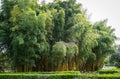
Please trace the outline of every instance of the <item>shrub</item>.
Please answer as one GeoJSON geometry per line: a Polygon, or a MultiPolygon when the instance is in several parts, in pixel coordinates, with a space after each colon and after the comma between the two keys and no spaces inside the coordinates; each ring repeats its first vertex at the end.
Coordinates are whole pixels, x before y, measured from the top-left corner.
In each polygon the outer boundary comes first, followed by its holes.
{"type": "Polygon", "coordinates": [[[120,70],[118,69],[114,69],[116,70],[99,70],[98,73],[101,74],[109,74],[120,73],[120,70]]]}
{"type": "Polygon", "coordinates": [[[1,73],[0,75],[0,79],[120,79],[120,77],[119,73],[117,74],[104,74],[90,73],[84,73],[82,74],[78,71],[63,71],[61,72],[52,72],[48,73],[50,72],[46,72],[42,73],[44,72],[39,72],[25,73],[1,73]]]}

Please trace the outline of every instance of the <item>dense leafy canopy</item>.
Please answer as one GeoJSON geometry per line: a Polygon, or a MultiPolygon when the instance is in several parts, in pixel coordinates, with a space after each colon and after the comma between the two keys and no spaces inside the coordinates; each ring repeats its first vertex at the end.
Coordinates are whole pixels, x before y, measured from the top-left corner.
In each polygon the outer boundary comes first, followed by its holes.
{"type": "Polygon", "coordinates": [[[111,64],[119,68],[120,68],[120,44],[118,47],[117,45],[116,53],[112,54],[110,58],[110,64],[111,64]]]}
{"type": "Polygon", "coordinates": [[[86,11],[82,9],[82,5],[78,3],[76,3],[76,0],[54,0],[54,2],[47,4],[46,5],[44,0],[39,4],[38,5],[37,0],[2,0],[2,8],[0,12],[0,47],[1,51],[3,51],[7,52],[7,56],[11,59],[14,70],[19,71],[47,71],[52,70],[50,71],[57,70],[84,70],[82,71],[91,70],[96,70],[100,68],[103,64],[104,58],[113,52],[114,52],[114,46],[113,44],[115,39],[114,30],[110,27],[106,25],[106,20],[97,22],[96,23],[92,25],[88,19],[86,17],[86,11]]]}

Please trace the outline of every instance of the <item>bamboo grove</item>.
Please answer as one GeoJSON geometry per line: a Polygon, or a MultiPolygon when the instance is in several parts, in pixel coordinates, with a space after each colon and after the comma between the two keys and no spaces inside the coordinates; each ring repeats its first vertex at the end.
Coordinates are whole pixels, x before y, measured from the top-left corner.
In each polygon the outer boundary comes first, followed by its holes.
{"type": "Polygon", "coordinates": [[[99,69],[103,66],[103,62],[106,57],[110,54],[114,52],[114,42],[115,38],[114,31],[111,27],[106,24],[106,20],[96,22],[96,23],[92,24],[87,18],[86,12],[87,11],[82,8],[82,4],[76,2],[76,0],[55,0],[51,3],[45,4],[44,0],[39,5],[37,0],[2,0],[2,4],[0,14],[0,46],[1,52],[2,52],[6,53],[9,59],[11,60],[13,70],[19,72],[40,71],[60,71],[65,70],[63,71],[71,70],[90,71],[94,71],[99,69]]]}

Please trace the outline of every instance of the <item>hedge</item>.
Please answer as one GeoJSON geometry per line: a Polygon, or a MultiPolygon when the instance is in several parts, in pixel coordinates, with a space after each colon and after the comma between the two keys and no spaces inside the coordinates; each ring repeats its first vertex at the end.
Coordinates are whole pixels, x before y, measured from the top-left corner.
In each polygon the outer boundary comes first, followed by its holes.
{"type": "Polygon", "coordinates": [[[111,74],[120,73],[120,70],[119,69],[116,69],[112,70],[99,70],[98,73],[101,74],[111,74]]]}
{"type": "Polygon", "coordinates": [[[42,72],[35,73],[37,72],[33,73],[1,73],[0,75],[0,79],[120,79],[120,77],[119,73],[117,74],[103,74],[89,73],[82,73],[82,74],[78,72],[74,72],[76,71],[72,72],[50,72],[50,73],[48,72],[44,72],[40,73],[42,72]]]}

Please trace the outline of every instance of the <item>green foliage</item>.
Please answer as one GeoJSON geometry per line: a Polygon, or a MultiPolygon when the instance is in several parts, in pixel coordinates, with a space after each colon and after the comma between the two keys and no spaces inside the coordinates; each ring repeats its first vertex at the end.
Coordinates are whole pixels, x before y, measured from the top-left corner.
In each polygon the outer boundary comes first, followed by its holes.
{"type": "Polygon", "coordinates": [[[114,52],[114,48],[113,44],[115,39],[114,33],[113,32],[114,30],[107,26],[105,21],[96,22],[96,23],[92,25],[88,20],[86,17],[86,11],[82,9],[82,5],[78,3],[76,3],[76,0],[56,0],[53,2],[45,5],[45,1],[42,1],[42,5],[38,5],[37,0],[2,0],[2,8],[0,14],[0,49],[7,52],[8,57],[12,60],[12,64],[15,70],[20,71],[42,71],[55,70],[55,68],[61,68],[57,70],[70,70],[68,69],[75,70],[73,69],[80,70],[82,69],[87,70],[96,70],[103,65],[104,58],[113,52],[114,52]],[[87,67],[88,63],[90,67],[87,67]],[[86,69],[88,68],[92,68],[90,69],[86,69]],[[49,67],[52,66],[53,68],[49,67]]]}
{"type": "Polygon", "coordinates": [[[14,1],[16,0],[1,0],[2,5],[1,6],[1,10],[2,10],[1,14],[2,16],[1,21],[4,21],[9,19],[10,15],[10,13],[12,9],[16,2],[14,1]]]}
{"type": "Polygon", "coordinates": [[[99,70],[98,73],[101,74],[111,74],[120,73],[120,70],[118,69],[115,69],[111,70],[99,70]]]}
{"type": "Polygon", "coordinates": [[[107,20],[106,22],[106,20],[97,22],[93,25],[93,29],[97,31],[96,32],[99,34],[99,38],[97,40],[98,45],[93,48],[93,53],[95,53],[96,57],[96,61],[98,62],[99,66],[96,66],[97,69],[98,67],[98,69],[102,67],[104,60],[107,56],[115,52],[115,48],[114,44],[115,36],[113,32],[114,28],[113,30],[111,27],[106,25],[107,20]]]}
{"type": "MultiPolygon", "coordinates": [[[[56,56],[60,56],[61,54],[62,57],[66,56],[66,47],[64,43],[65,42],[57,42],[54,46],[53,44],[52,53],[55,54],[59,54],[56,56]]],[[[54,54],[53,56],[55,56],[54,54]]]]}
{"type": "Polygon", "coordinates": [[[64,10],[59,10],[58,14],[57,12],[56,15],[54,17],[54,27],[53,32],[54,36],[53,34],[54,40],[55,41],[58,42],[56,41],[61,41],[63,39],[64,29],[64,24],[65,20],[64,22],[65,18],[65,14],[64,10]],[[58,20],[58,18],[59,18],[59,19],[58,20]]]}
{"type": "Polygon", "coordinates": [[[66,55],[68,59],[69,60],[70,60],[76,56],[78,55],[78,46],[76,44],[72,43],[66,43],[67,49],[66,55]]]}
{"type": "Polygon", "coordinates": [[[5,63],[6,57],[4,53],[0,52],[0,72],[4,72],[5,63]]]}
{"type": "Polygon", "coordinates": [[[11,65],[11,61],[9,57],[8,57],[6,52],[5,54],[5,50],[4,52],[0,52],[0,72],[5,72],[6,70],[9,71],[12,69],[11,65]]]}
{"type": "Polygon", "coordinates": [[[95,79],[93,78],[102,79],[119,79],[120,78],[119,74],[103,74],[91,73],[87,73],[81,74],[80,72],[74,71],[70,71],[68,72],[56,72],[52,73],[54,72],[50,73],[40,73],[42,72],[36,73],[4,73],[0,74],[0,79],[45,79],[43,78],[47,79],[45,78],[50,79],[75,79],[73,78],[80,79],[95,79]]]}
{"type": "MultiPolygon", "coordinates": [[[[1,39],[2,42],[0,43],[5,43],[2,40],[6,40],[9,39],[6,46],[8,46],[7,51],[10,55],[10,57],[13,61],[14,67],[22,66],[26,66],[24,70],[24,71],[28,71],[28,68],[30,68],[34,66],[35,64],[35,59],[39,57],[40,57],[39,54],[46,50],[47,46],[45,37],[46,33],[45,29],[46,15],[47,14],[41,13],[37,16],[36,14],[35,7],[34,9],[36,3],[35,0],[33,1],[35,2],[28,1],[23,3],[22,0],[18,0],[17,2],[18,2],[13,8],[11,11],[11,16],[9,17],[9,21],[11,25],[11,26],[7,28],[8,31],[10,31],[9,34],[10,35],[7,37],[4,34],[3,39],[1,39]],[[5,36],[6,38],[4,38],[5,36]]],[[[8,25],[4,25],[0,27],[3,28],[3,29],[1,29],[2,34],[3,34],[4,30],[7,35],[7,31],[5,30],[7,26],[8,25]]]]}
{"type": "Polygon", "coordinates": [[[96,55],[93,53],[91,53],[88,58],[87,61],[88,62],[90,63],[96,60],[96,55]]]}
{"type": "Polygon", "coordinates": [[[120,68],[120,53],[116,53],[112,54],[112,56],[110,58],[111,64],[113,64],[115,66],[120,68]]]}
{"type": "Polygon", "coordinates": [[[50,43],[53,39],[53,30],[54,26],[53,21],[52,11],[47,11],[46,14],[46,20],[45,24],[46,24],[45,28],[47,32],[46,36],[46,40],[50,43]]]}
{"type": "Polygon", "coordinates": [[[54,62],[55,66],[60,66],[62,62],[65,58],[66,54],[66,46],[64,42],[57,42],[55,43],[57,44],[53,45],[52,50],[52,56],[51,60],[52,58],[52,62],[53,64],[54,62]]]}
{"type": "Polygon", "coordinates": [[[116,52],[111,55],[110,60],[110,64],[120,68],[120,45],[118,45],[117,49],[116,47],[116,52]]]}
{"type": "MultiPolygon", "coordinates": [[[[115,39],[115,36],[113,32],[113,29],[111,29],[111,27],[106,27],[106,20],[105,21],[101,21],[94,24],[94,26],[93,25],[94,29],[96,29],[100,36],[98,40],[98,46],[94,48],[98,50],[95,50],[96,52],[94,53],[99,54],[99,55],[96,56],[100,56],[103,55],[103,56],[107,54],[110,54],[114,52],[114,47],[113,44],[115,39]],[[103,54],[103,53],[105,53],[103,54]],[[99,52],[99,53],[98,52],[99,52]],[[101,55],[100,55],[101,54],[101,55]]],[[[96,57],[99,58],[99,57],[96,57]]]]}

